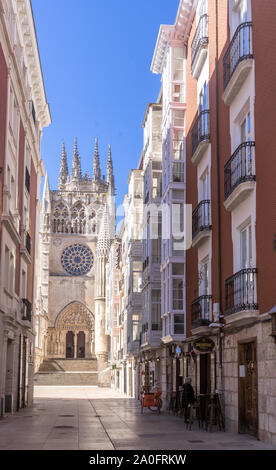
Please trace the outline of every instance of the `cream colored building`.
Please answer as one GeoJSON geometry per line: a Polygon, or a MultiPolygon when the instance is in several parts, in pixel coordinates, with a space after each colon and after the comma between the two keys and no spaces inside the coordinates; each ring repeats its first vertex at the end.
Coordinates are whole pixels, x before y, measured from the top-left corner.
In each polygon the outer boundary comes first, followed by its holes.
{"type": "Polygon", "coordinates": [[[109,339],[106,334],[105,317],[105,303],[106,287],[105,268],[115,227],[114,214],[114,184],[113,169],[110,147],[108,158],[106,179],[101,173],[99,158],[98,143],[96,138],[93,169],[94,173],[92,179],[86,174],[82,175],[80,158],[75,138],[72,168],[70,176],[68,171],[67,154],[63,144],[58,190],[50,190],[47,175],[45,181],[41,212],[40,243],[40,279],[39,286],[40,308],[36,315],[37,341],[36,355],[38,359],[37,368],[43,361],[47,363],[57,364],[56,360],[98,359],[99,385],[104,385],[107,379],[102,372],[107,366],[109,339]]]}

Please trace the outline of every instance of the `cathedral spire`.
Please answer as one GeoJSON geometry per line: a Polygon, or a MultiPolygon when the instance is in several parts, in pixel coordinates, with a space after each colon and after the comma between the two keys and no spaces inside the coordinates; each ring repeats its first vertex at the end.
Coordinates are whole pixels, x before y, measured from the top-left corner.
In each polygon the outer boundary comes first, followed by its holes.
{"type": "Polygon", "coordinates": [[[75,179],[80,180],[82,176],[81,169],[80,157],[79,156],[77,144],[77,137],[75,137],[74,149],[73,160],[71,175],[71,179],[75,179]]]}
{"type": "Polygon", "coordinates": [[[93,165],[93,178],[96,182],[97,181],[101,180],[101,174],[99,156],[98,144],[98,140],[96,137],[95,142],[94,160],[93,165]]]}
{"type": "Polygon", "coordinates": [[[65,145],[63,142],[62,147],[62,152],[60,168],[59,179],[59,190],[65,184],[66,184],[69,174],[68,169],[67,159],[67,155],[65,147],[65,145]]]}
{"type": "Polygon", "coordinates": [[[97,257],[107,257],[110,249],[112,238],[113,233],[112,231],[111,220],[112,220],[110,212],[108,205],[108,201],[104,207],[101,219],[99,232],[96,250],[96,253],[97,257]]]}
{"type": "Polygon", "coordinates": [[[46,172],[44,184],[42,200],[41,209],[41,213],[44,214],[50,214],[51,210],[50,190],[49,184],[48,173],[49,172],[46,172]]]}
{"type": "Polygon", "coordinates": [[[114,192],[114,180],[113,169],[113,165],[111,151],[111,145],[109,144],[108,156],[107,167],[107,183],[108,183],[112,193],[114,192]]]}

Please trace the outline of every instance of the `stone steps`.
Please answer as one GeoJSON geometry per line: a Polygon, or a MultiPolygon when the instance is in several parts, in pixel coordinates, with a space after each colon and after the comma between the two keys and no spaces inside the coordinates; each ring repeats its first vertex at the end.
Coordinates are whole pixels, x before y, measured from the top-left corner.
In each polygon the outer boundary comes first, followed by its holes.
{"type": "Polygon", "coordinates": [[[65,371],[67,372],[43,372],[35,374],[34,379],[34,385],[54,385],[52,386],[65,385],[98,385],[98,372],[80,372],[74,371],[76,372],[72,372],[65,371]]]}
{"type": "Polygon", "coordinates": [[[42,364],[40,365],[39,372],[45,372],[66,371],[77,371],[81,372],[83,371],[88,372],[93,371],[97,371],[97,358],[92,358],[90,359],[54,359],[44,360],[42,364]]]}
{"type": "Polygon", "coordinates": [[[95,356],[89,359],[50,359],[44,360],[34,378],[35,385],[98,385],[97,360],[95,356]]]}

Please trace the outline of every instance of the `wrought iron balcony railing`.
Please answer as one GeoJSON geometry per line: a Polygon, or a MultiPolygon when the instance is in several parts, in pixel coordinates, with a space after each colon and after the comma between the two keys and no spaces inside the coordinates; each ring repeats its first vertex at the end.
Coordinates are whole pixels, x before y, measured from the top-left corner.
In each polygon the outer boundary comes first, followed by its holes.
{"type": "Polygon", "coordinates": [[[193,70],[193,68],[198,57],[199,52],[201,47],[204,45],[208,44],[208,15],[206,14],[200,17],[198,25],[191,45],[191,66],[193,70]]]}
{"type": "Polygon", "coordinates": [[[243,310],[258,310],[257,297],[257,268],[245,268],[235,274],[229,278],[225,282],[225,308],[226,316],[243,310]]]}
{"type": "Polygon", "coordinates": [[[237,29],[226,53],[223,60],[224,86],[225,90],[232,77],[237,67],[241,61],[253,58],[252,33],[252,22],[245,22],[240,25],[237,29]]]}
{"type": "Polygon", "coordinates": [[[209,141],[210,137],[210,111],[208,110],[203,110],[205,111],[201,111],[192,129],[192,154],[193,156],[198,147],[201,142],[205,141],[209,141]]]}
{"type": "Polygon", "coordinates": [[[255,142],[247,142],[243,143],[239,146],[226,164],[224,168],[224,199],[226,200],[238,185],[244,182],[249,181],[255,181],[255,142]]]}
{"type": "Polygon", "coordinates": [[[193,238],[200,232],[204,230],[211,230],[212,226],[211,225],[210,208],[210,204],[211,204],[210,200],[202,200],[193,212],[192,217],[192,236],[193,238]]]}
{"type": "Polygon", "coordinates": [[[191,311],[191,325],[192,329],[194,329],[203,326],[207,326],[210,324],[212,316],[212,295],[203,295],[198,298],[192,302],[191,311]]]}

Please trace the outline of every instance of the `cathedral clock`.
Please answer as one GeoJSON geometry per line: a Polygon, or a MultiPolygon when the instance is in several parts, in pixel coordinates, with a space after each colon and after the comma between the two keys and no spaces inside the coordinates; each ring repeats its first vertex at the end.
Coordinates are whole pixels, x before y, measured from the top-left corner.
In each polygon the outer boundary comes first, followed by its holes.
{"type": "Polygon", "coordinates": [[[61,259],[61,263],[66,272],[74,276],[78,276],[87,274],[93,266],[94,262],[94,257],[92,251],[87,246],[80,244],[76,244],[66,247],[62,254],[61,259]]]}

